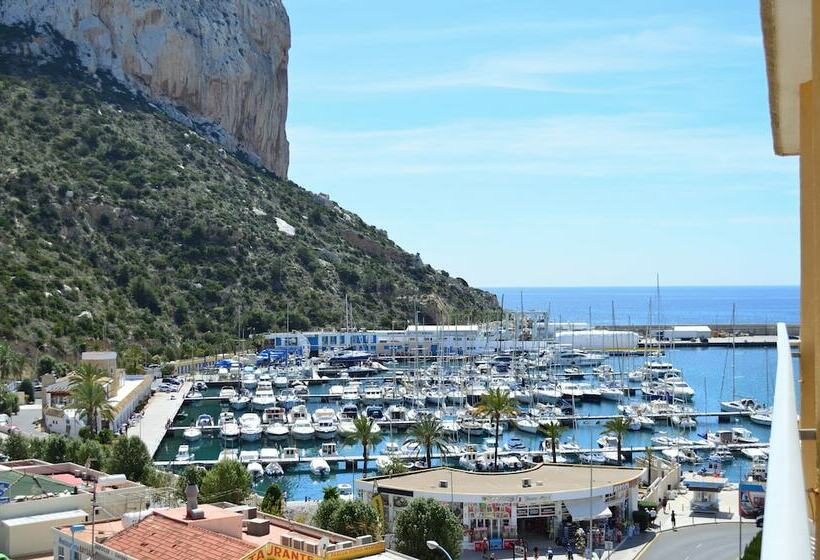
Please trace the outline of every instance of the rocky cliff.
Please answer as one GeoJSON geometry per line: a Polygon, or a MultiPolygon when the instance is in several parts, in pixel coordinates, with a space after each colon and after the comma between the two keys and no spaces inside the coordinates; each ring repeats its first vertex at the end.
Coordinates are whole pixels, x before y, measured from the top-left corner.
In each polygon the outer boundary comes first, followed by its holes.
{"type": "Polygon", "coordinates": [[[287,67],[290,36],[288,16],[280,0],[0,0],[0,25],[32,25],[39,29],[51,28],[76,45],[81,64],[90,72],[107,71],[128,87],[149,97],[178,120],[207,129],[210,136],[232,150],[241,150],[282,178],[286,177],[289,157],[285,128],[287,105],[287,67]]]}

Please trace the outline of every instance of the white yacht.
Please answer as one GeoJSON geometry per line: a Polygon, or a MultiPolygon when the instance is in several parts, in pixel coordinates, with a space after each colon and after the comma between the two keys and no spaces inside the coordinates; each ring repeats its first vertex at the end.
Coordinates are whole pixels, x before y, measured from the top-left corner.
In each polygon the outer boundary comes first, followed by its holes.
{"type": "Polygon", "coordinates": [[[231,420],[223,423],[220,427],[220,434],[222,438],[228,439],[232,439],[240,436],[241,431],[240,427],[235,420],[231,420]]]}
{"type": "Polygon", "coordinates": [[[272,441],[283,440],[287,439],[289,437],[290,433],[288,426],[282,423],[277,422],[267,426],[265,430],[265,436],[272,441]]]}
{"type": "Polygon", "coordinates": [[[259,461],[259,452],[255,450],[242,450],[239,454],[238,460],[243,463],[249,463],[259,461]]]}
{"type": "Polygon", "coordinates": [[[377,386],[366,386],[364,390],[362,398],[365,404],[378,404],[382,403],[384,398],[384,394],[382,388],[377,386]]]}
{"type": "Polygon", "coordinates": [[[288,376],[284,375],[276,375],[273,380],[273,386],[276,388],[287,388],[289,384],[288,376]]]}
{"type": "Polygon", "coordinates": [[[247,372],[243,374],[241,380],[241,384],[242,388],[251,391],[255,389],[257,385],[258,381],[257,376],[251,372],[247,372]]]}
{"type": "Polygon", "coordinates": [[[257,479],[261,478],[264,474],[264,468],[260,463],[256,462],[251,462],[253,463],[248,464],[247,469],[248,473],[252,476],[253,479],[257,479]]]}
{"type": "Polygon", "coordinates": [[[236,390],[230,386],[224,386],[220,389],[219,396],[220,399],[229,399],[236,396],[237,394],[236,390]]]}
{"type": "Polygon", "coordinates": [[[237,410],[243,410],[247,408],[251,401],[251,397],[244,395],[236,395],[229,399],[229,404],[232,409],[237,410]]]}
{"type": "Polygon", "coordinates": [[[316,432],[311,421],[307,418],[299,418],[291,424],[290,433],[295,440],[305,440],[314,439],[316,432]]]}
{"type": "Polygon", "coordinates": [[[255,393],[251,401],[253,408],[260,411],[270,407],[276,405],[276,398],[270,381],[260,379],[255,393]]]}
{"type": "Polygon", "coordinates": [[[538,432],[540,425],[538,421],[530,417],[522,415],[514,420],[515,425],[518,430],[523,432],[528,433],[534,434],[538,432]]]}
{"type": "Polygon", "coordinates": [[[331,439],[335,437],[338,430],[338,421],[337,416],[334,410],[329,408],[319,408],[313,414],[313,418],[315,433],[318,438],[323,439],[331,439]]]}
{"type": "Polygon", "coordinates": [[[308,420],[310,423],[311,416],[307,409],[306,405],[296,405],[288,412],[287,416],[289,424],[293,424],[299,420],[308,420]]]}
{"type": "Polygon", "coordinates": [[[675,378],[667,377],[660,383],[667,388],[668,392],[673,398],[687,401],[692,399],[695,394],[694,390],[686,381],[679,377],[675,378]]]}
{"type": "Polygon", "coordinates": [[[721,401],[720,404],[721,411],[726,412],[754,412],[764,407],[753,399],[749,398],[742,398],[731,401],[721,401]]]}
{"type": "Polygon", "coordinates": [[[258,460],[261,462],[267,463],[278,459],[280,455],[280,451],[276,448],[260,448],[258,460]]]}
{"type": "Polygon", "coordinates": [[[261,425],[261,421],[258,415],[254,413],[245,413],[240,418],[240,432],[242,440],[247,441],[257,441],[261,438],[263,430],[261,425]]]}
{"type": "Polygon", "coordinates": [[[266,465],[264,471],[265,475],[271,477],[276,477],[283,476],[284,472],[282,468],[279,464],[275,462],[271,462],[266,465]]]}

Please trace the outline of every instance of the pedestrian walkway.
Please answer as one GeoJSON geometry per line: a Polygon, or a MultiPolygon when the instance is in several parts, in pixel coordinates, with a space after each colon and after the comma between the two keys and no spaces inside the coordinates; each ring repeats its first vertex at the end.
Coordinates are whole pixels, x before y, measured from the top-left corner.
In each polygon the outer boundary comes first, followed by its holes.
{"type": "Polygon", "coordinates": [[[128,428],[128,436],[138,436],[145,444],[151,456],[155,454],[165,434],[168,421],[174,418],[184,402],[183,398],[189,391],[191,387],[191,382],[185,382],[179,391],[171,393],[156,392],[148,401],[142,412],[142,416],[136,424],[128,428]]]}

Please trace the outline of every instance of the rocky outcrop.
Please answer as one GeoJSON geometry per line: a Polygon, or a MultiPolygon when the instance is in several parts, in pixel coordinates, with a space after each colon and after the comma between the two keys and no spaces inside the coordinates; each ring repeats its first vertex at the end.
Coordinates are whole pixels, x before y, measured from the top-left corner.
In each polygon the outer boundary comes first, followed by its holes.
{"type": "Polygon", "coordinates": [[[206,125],[212,136],[230,149],[243,151],[281,177],[287,176],[289,149],[285,131],[287,104],[287,66],[290,41],[289,20],[281,0],[0,0],[0,23],[7,25],[33,25],[39,28],[50,27],[75,45],[81,62],[88,71],[107,70],[119,81],[151,98],[180,120],[190,120],[191,124],[206,125]]]}

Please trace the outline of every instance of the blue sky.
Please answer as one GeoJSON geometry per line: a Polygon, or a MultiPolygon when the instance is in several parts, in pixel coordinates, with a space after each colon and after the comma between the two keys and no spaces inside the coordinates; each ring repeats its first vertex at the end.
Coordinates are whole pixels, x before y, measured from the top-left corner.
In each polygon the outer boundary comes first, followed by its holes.
{"type": "Polygon", "coordinates": [[[491,1],[404,2],[286,1],[292,28],[288,130],[291,146],[290,178],[308,189],[322,192],[390,234],[405,250],[421,253],[424,261],[479,286],[605,286],[654,284],[656,272],[667,285],[797,284],[799,276],[797,159],[776,157],[772,154],[763,53],[757,4],[747,0],[729,1],[599,2],[491,1]]]}

